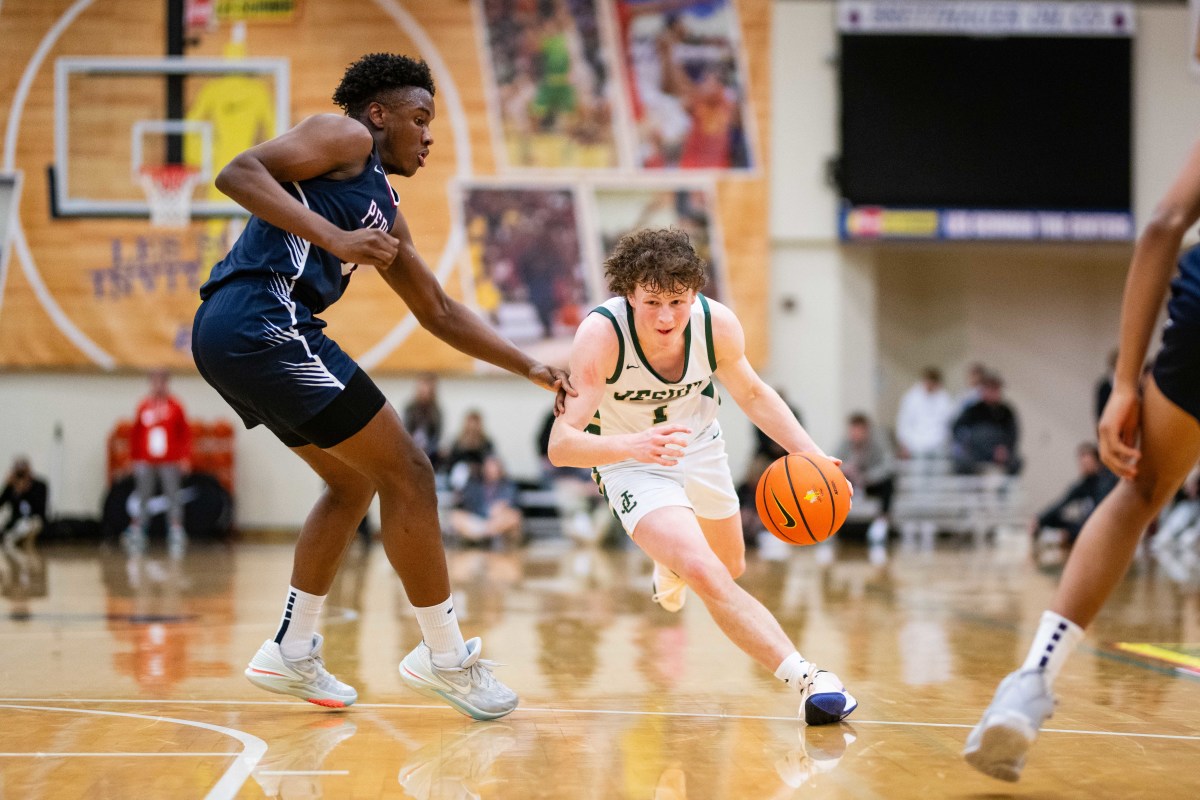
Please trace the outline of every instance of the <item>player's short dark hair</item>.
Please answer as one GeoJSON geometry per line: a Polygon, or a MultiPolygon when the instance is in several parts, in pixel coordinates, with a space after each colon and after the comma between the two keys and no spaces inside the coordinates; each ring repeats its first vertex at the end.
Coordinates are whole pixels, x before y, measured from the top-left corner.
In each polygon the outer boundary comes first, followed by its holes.
{"type": "Polygon", "coordinates": [[[348,116],[358,117],[364,113],[369,103],[380,99],[380,95],[396,89],[411,87],[423,89],[433,96],[436,90],[429,66],[422,60],[392,53],[371,53],[363,56],[348,66],[341,81],[335,90],[332,99],[348,116]]]}
{"type": "Polygon", "coordinates": [[[630,296],[639,285],[653,292],[676,293],[691,289],[700,292],[707,283],[707,266],[697,253],[686,232],[675,228],[663,229],[642,229],[627,234],[620,239],[605,263],[605,276],[610,290],[616,296],[630,296]]]}

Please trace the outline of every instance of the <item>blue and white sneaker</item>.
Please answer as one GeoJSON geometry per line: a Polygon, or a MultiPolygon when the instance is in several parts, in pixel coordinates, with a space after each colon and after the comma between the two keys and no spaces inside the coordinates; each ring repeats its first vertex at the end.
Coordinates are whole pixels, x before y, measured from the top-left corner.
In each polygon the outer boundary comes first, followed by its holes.
{"type": "Polygon", "coordinates": [[[408,686],[423,695],[446,702],[461,713],[477,720],[493,720],[509,714],[517,707],[519,701],[516,693],[493,676],[492,669],[497,664],[479,658],[482,645],[479,637],[466,641],[468,654],[460,666],[452,668],[437,667],[432,660],[432,651],[423,641],[403,659],[399,667],[401,677],[408,686]]]}
{"type": "Polygon", "coordinates": [[[1001,682],[992,701],[981,720],[969,735],[963,753],[964,758],[972,767],[994,778],[1011,782],[1018,781],[1028,752],[1045,720],[1053,714],[1055,699],[1047,684],[1042,669],[1013,671],[1001,682]]]}
{"type": "Polygon", "coordinates": [[[836,723],[844,719],[856,709],[858,704],[854,697],[847,691],[841,681],[834,673],[821,669],[815,669],[806,685],[801,688],[802,703],[801,712],[807,725],[822,725],[836,723]]]}

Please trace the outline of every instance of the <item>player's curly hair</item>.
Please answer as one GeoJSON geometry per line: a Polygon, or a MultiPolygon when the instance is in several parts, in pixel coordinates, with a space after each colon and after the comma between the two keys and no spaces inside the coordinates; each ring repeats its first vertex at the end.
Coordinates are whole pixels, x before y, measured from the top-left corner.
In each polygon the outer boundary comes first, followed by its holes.
{"type": "Polygon", "coordinates": [[[610,291],[617,296],[630,296],[639,285],[652,292],[676,293],[691,289],[700,292],[707,283],[707,265],[697,254],[686,232],[676,228],[663,229],[644,229],[631,232],[621,238],[604,264],[606,278],[610,291]]]}
{"type": "Polygon", "coordinates": [[[348,66],[341,81],[333,94],[332,100],[344,110],[348,116],[357,118],[364,113],[369,103],[378,99],[381,94],[395,89],[414,87],[426,90],[432,97],[435,93],[435,86],[429,67],[424,61],[406,56],[388,53],[371,53],[363,56],[348,66]]]}

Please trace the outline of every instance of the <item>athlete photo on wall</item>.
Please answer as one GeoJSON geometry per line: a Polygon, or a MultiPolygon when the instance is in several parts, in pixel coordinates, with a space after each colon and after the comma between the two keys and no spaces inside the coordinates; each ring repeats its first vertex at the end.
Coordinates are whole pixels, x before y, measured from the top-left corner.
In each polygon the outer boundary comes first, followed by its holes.
{"type": "Polygon", "coordinates": [[[718,221],[714,215],[715,189],[711,182],[677,183],[668,185],[635,187],[625,184],[610,187],[596,186],[594,193],[597,235],[594,243],[598,249],[598,264],[607,259],[621,238],[628,233],[643,228],[676,228],[685,232],[698,255],[708,266],[708,282],[705,289],[706,296],[728,303],[725,281],[725,260],[720,238],[718,221]]]}
{"type": "Polygon", "coordinates": [[[591,306],[579,222],[580,216],[575,191],[567,187],[468,185],[462,188],[463,219],[467,230],[467,266],[462,271],[465,295],[502,335],[552,360],[554,353],[565,357],[579,322],[591,306]]]}
{"type": "Polygon", "coordinates": [[[485,72],[493,130],[504,140],[497,147],[502,163],[514,168],[615,168],[619,164],[612,115],[611,69],[602,40],[596,0],[540,0],[524,3],[507,0],[480,0],[477,7],[485,48],[485,72]]]}
{"type": "Polygon", "coordinates": [[[617,0],[615,6],[627,91],[636,129],[636,164],[642,168],[723,169],[748,169],[755,165],[748,126],[746,71],[742,62],[739,25],[732,4],[725,0],[617,0]]]}

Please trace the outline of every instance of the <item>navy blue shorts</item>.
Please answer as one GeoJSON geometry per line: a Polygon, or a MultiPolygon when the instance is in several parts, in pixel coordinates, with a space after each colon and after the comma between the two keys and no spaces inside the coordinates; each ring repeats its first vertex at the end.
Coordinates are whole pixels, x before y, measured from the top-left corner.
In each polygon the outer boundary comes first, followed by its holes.
{"type": "Polygon", "coordinates": [[[1200,249],[1194,248],[1181,257],[1179,274],[1173,282],[1171,298],[1168,304],[1168,321],[1162,336],[1162,347],[1156,358],[1153,373],[1155,381],[1166,397],[1200,422],[1200,249]]]}
{"type": "Polygon", "coordinates": [[[248,429],[262,423],[290,448],[311,444],[324,448],[332,447],[361,430],[387,402],[382,393],[360,367],[323,331],[325,324],[289,293],[288,281],[280,277],[250,276],[224,284],[203,302],[195,315],[191,346],[199,372],[237,412],[248,429]]]}

